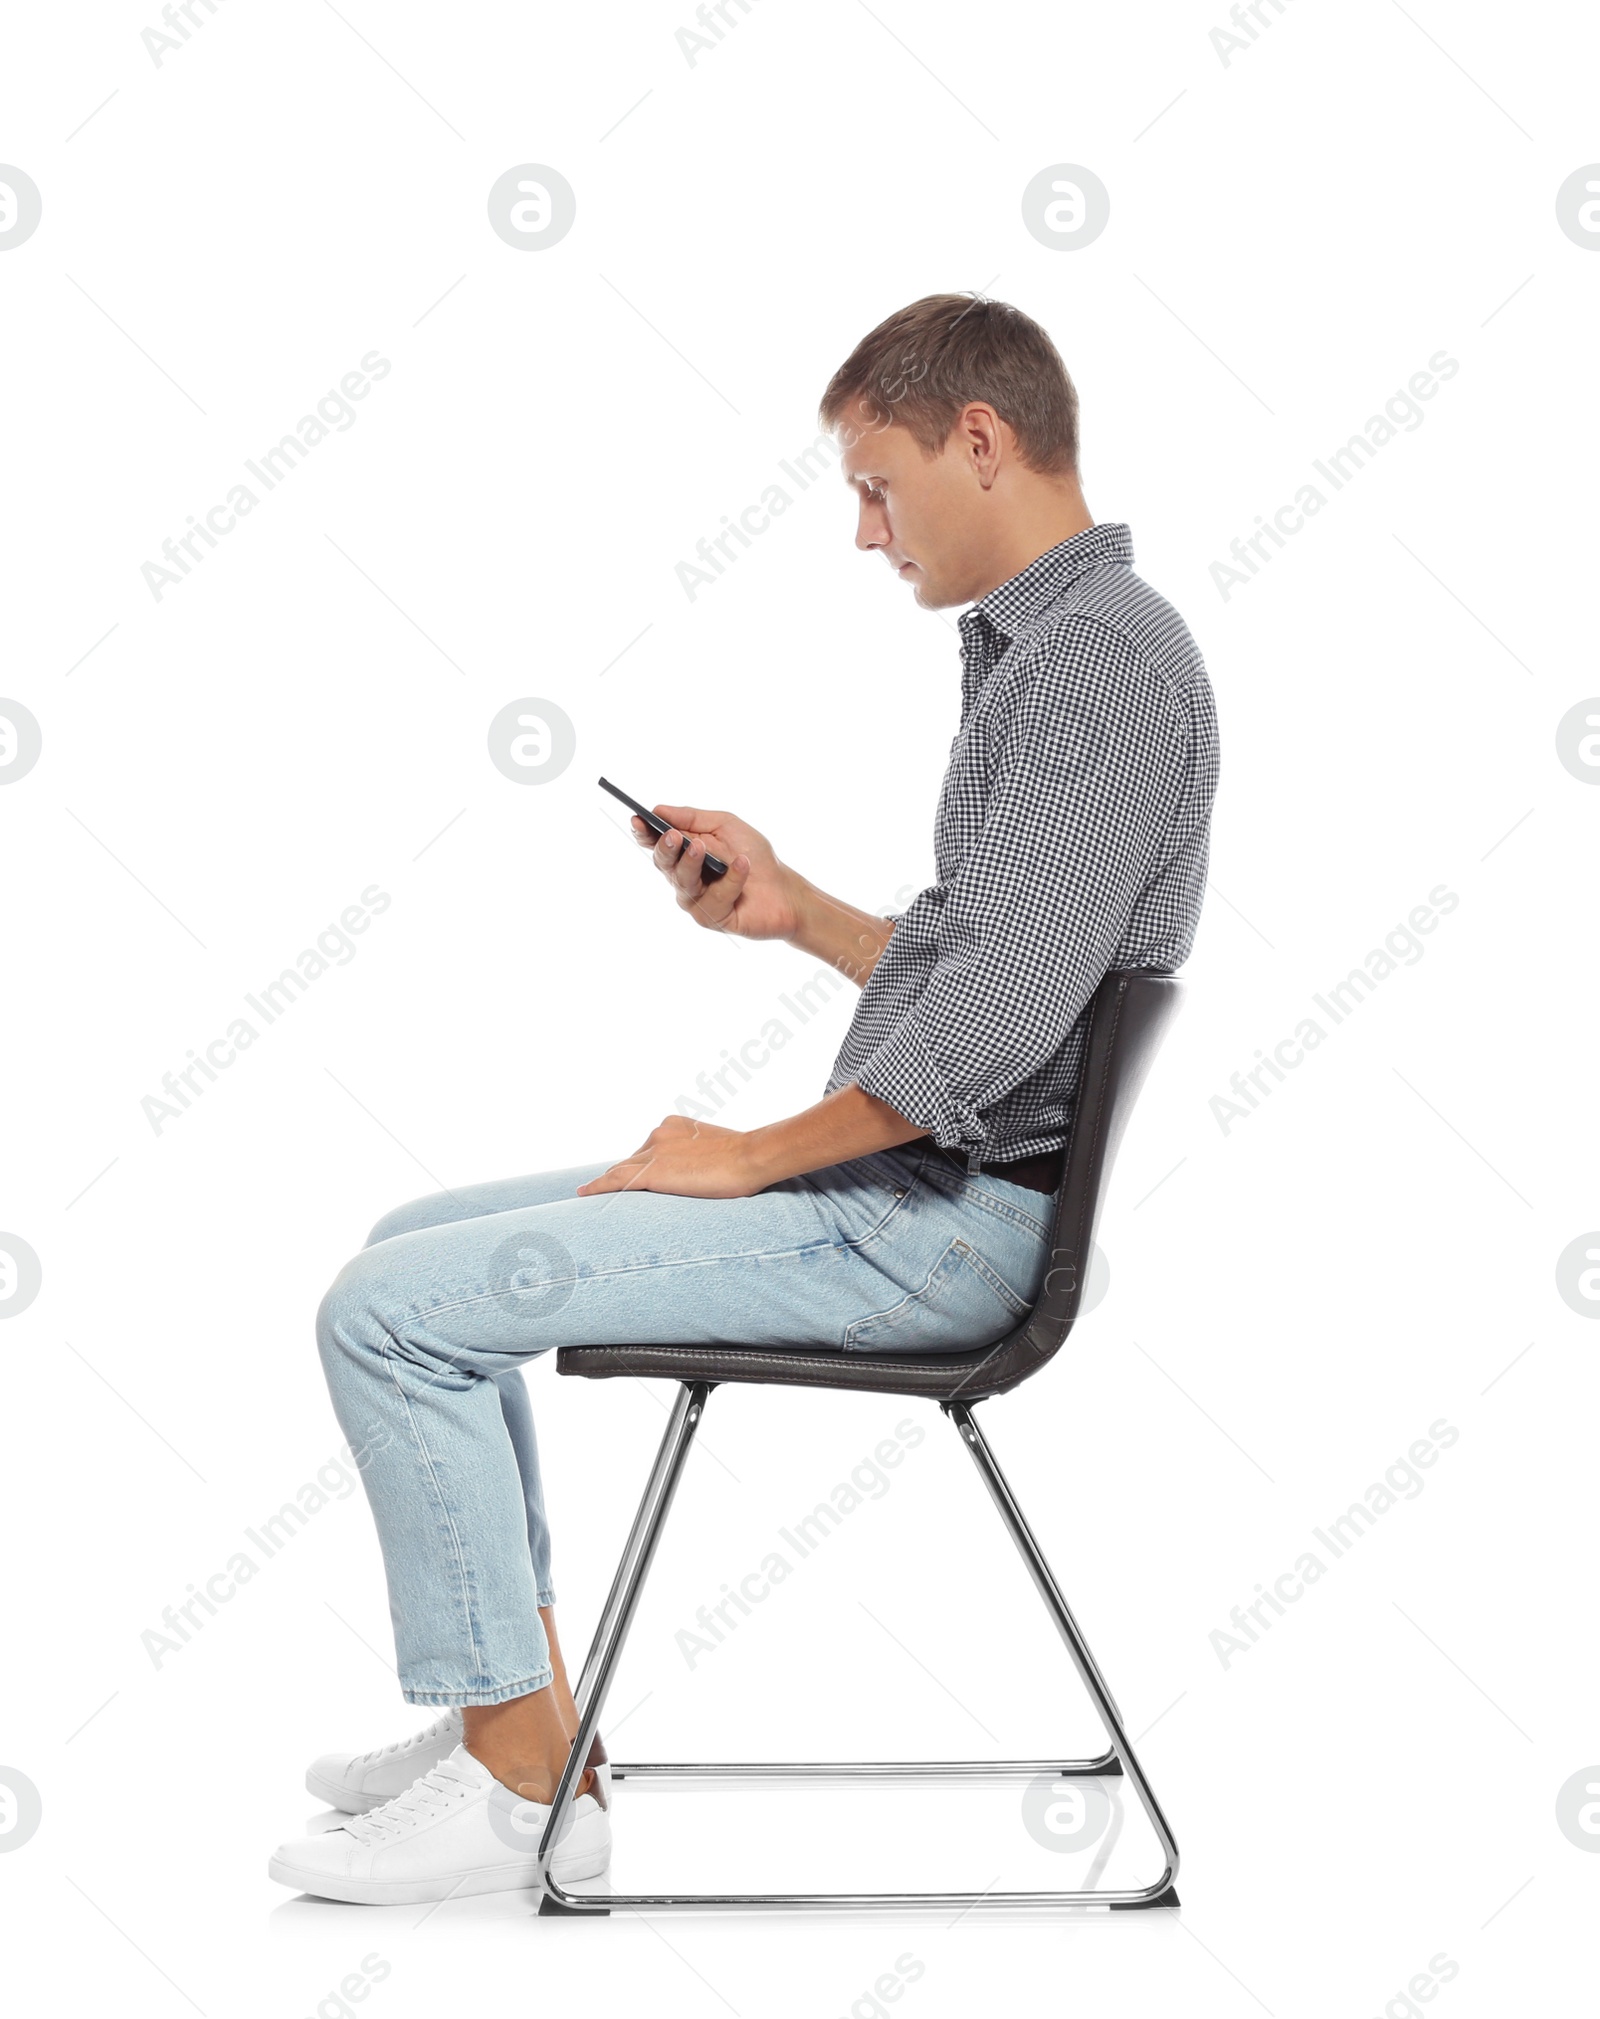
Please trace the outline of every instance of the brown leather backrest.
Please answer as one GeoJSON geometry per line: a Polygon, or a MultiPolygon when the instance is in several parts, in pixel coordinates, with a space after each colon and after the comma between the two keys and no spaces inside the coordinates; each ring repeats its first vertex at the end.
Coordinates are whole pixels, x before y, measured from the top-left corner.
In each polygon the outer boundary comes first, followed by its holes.
{"type": "Polygon", "coordinates": [[[1057,1198],[1050,1262],[1033,1312],[1014,1332],[990,1350],[970,1393],[998,1393],[1018,1384],[1061,1348],[1078,1313],[1093,1237],[1117,1151],[1142,1084],[1181,1001],[1185,984],[1174,975],[1112,970],[1105,975],[1094,996],[1062,1186],[1057,1198]]]}

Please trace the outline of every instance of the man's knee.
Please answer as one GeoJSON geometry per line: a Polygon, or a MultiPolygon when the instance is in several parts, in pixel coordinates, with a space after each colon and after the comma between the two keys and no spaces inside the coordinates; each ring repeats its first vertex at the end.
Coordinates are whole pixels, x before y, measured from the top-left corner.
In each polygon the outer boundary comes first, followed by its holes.
{"type": "Polygon", "coordinates": [[[410,1287],[380,1246],[361,1249],[346,1262],[325,1293],[316,1312],[316,1335],[319,1353],[331,1380],[336,1366],[361,1365],[365,1372],[382,1371],[391,1379],[408,1367],[429,1385],[457,1386],[464,1380],[459,1354],[432,1330],[411,1301],[410,1287]]]}
{"type": "Polygon", "coordinates": [[[383,1271],[373,1266],[369,1249],[363,1249],[346,1262],[324,1294],[317,1311],[315,1329],[319,1351],[326,1367],[335,1358],[381,1351],[390,1332],[383,1271]]]}
{"type": "Polygon", "coordinates": [[[380,1218],[366,1238],[363,1247],[368,1248],[388,1239],[447,1221],[458,1216],[448,1194],[439,1193],[414,1200],[392,1209],[380,1218]]]}

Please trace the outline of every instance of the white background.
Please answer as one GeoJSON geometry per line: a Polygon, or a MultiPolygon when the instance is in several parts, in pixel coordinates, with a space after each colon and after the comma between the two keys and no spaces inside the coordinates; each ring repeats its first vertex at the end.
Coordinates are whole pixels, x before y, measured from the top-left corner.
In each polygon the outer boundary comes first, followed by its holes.
{"type": "MultiPolygon", "coordinates": [[[[156,65],[136,5],[17,9],[8,23],[0,153],[43,191],[41,228],[0,260],[7,695],[40,720],[43,758],[1,793],[8,993],[1,1227],[42,1257],[42,1292],[3,1327],[7,1568],[0,1760],[42,1791],[42,1826],[1,1861],[7,1982],[46,2001],[167,2015],[514,2009],[832,2015],[1054,2004],[1135,2014],[1454,2015],[1574,2008],[1600,1865],[1556,1828],[1557,1789],[1598,1758],[1591,1551],[1599,1330],[1556,1294],[1557,1255],[1594,1226],[1593,845],[1600,795],[1557,762],[1557,722],[1600,688],[1592,635],[1595,257],[1557,229],[1556,189],[1595,157],[1596,24],[1582,11],[1293,0],[1224,64],[1218,6],[730,5],[721,44],[686,60],[687,3],[580,10],[224,0],[156,65]],[[1191,622],[1218,692],[1223,776],[1188,1008],[1144,1095],[1099,1232],[1111,1288],[1040,1380],[982,1414],[1120,1699],[1185,1853],[1178,1914],[545,1921],[516,1896],[398,1911],[297,1902],[265,1879],[268,1851],[306,1826],[305,1760],[416,1728],[395,1687],[378,1555],[362,1495],[335,1500],[159,1668],[140,1640],[339,1448],[311,1337],[320,1293],[384,1208],[441,1186],[625,1153],[813,970],[790,952],[698,935],[664,901],[593,780],[740,811],[822,886],[881,909],[931,876],[930,816],[959,701],[955,632],[853,547],[850,499],[830,475],[691,601],[674,569],[812,441],[821,386],[860,335],[903,301],[943,288],[986,288],[1048,326],[1079,386],[1090,510],[1132,526],[1137,567],[1191,622]],[[140,1104],[373,882],[393,903],[335,969],[159,1134],[140,1104]],[[393,366],[337,431],[158,602],[140,571],[374,348],[393,366]],[[1460,905],[1292,1077],[1225,1133],[1208,1105],[1442,882],[1460,905]],[[1256,578],[1224,599],[1211,568],[1442,348],[1461,370],[1256,578]],[[1210,1637],[1441,1417],[1459,1439],[1297,1606],[1224,1667],[1210,1637]],[[488,229],[489,185],[522,162],[555,166],[578,193],[574,230],[546,250],[513,250],[488,229]],[[1090,247],[1047,248],[1023,228],[1023,186],[1059,162],[1090,166],[1111,192],[1111,225],[1090,247]],[[570,715],[578,750],[558,780],[518,786],[487,761],[489,719],[526,696],[570,715]],[[389,1966],[359,2007],[331,1995],[370,1956],[389,1966]],[[1459,1967],[1420,2007],[1400,1995],[1440,1955],[1459,1967]]],[[[726,1388],[715,1396],[612,1699],[613,1757],[928,1757],[1097,1750],[1100,1735],[970,1466],[930,1406],[726,1388]],[[928,1429],[887,1492],[693,1670],[673,1637],[908,1413],[928,1429]]],[[[617,1886],[1061,1885],[1070,1866],[1021,1830],[1018,1793],[661,1792],[636,1783],[617,1793],[617,1886]]],[[[564,1382],[534,1367],[568,1655],[579,1660],[664,1418],[665,1384],[564,1382]]],[[[746,1127],[816,1099],[850,1013],[843,992],[722,1111],[746,1127]]],[[[1140,1882],[1159,1868],[1134,1815],[1116,1855],[1140,1882]]]]}

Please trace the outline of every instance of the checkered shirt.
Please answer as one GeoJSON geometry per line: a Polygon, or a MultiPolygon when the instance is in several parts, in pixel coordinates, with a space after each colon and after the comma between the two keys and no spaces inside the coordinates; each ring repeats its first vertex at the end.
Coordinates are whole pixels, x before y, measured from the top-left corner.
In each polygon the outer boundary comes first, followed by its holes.
{"type": "Polygon", "coordinates": [[[895,930],[862,991],[825,1091],[855,1082],[969,1162],[1010,1161],[1062,1145],[1069,1133],[1094,991],[1109,968],[1173,972],[1191,953],[1204,891],[1220,750],[1212,689],[1198,648],[1177,612],[1135,574],[1129,526],[1113,521],[1091,527],[1049,550],[962,614],[962,708],[937,807],[934,836],[937,877],[895,919],[895,930]]]}

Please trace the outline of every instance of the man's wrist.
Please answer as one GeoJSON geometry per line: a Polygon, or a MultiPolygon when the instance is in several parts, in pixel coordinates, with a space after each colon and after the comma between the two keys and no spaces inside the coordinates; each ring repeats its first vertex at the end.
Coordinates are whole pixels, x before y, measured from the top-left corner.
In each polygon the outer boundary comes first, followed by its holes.
{"type": "Polygon", "coordinates": [[[766,1124],[745,1132],[741,1142],[741,1152],[746,1168],[746,1179],[752,1191],[758,1191],[792,1173],[779,1168],[782,1160],[772,1134],[774,1125],[766,1124]]]}
{"type": "Polygon", "coordinates": [[[785,938],[785,943],[800,950],[807,950],[809,941],[814,937],[816,900],[819,894],[815,886],[800,872],[785,864],[782,868],[790,906],[795,920],[794,928],[785,938]]]}
{"type": "Polygon", "coordinates": [[[896,923],[833,898],[795,872],[789,872],[794,879],[791,899],[797,926],[786,942],[797,949],[822,959],[857,986],[864,986],[894,931],[896,923]]]}

